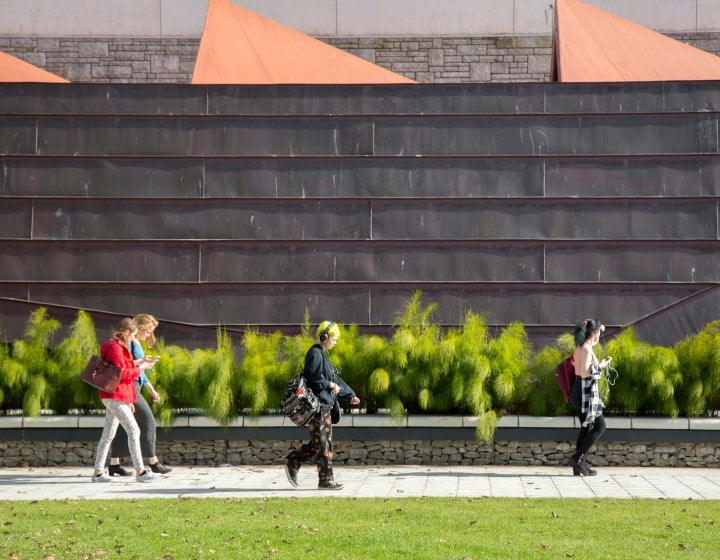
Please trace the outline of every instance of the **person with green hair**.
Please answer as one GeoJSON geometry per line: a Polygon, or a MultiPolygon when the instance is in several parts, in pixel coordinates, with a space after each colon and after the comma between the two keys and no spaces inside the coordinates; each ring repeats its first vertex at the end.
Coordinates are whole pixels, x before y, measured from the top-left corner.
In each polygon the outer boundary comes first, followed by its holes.
{"type": "Polygon", "coordinates": [[[576,476],[594,476],[598,473],[587,465],[586,458],[588,452],[606,430],[606,424],[603,414],[604,404],[600,396],[598,384],[604,368],[608,367],[612,359],[608,357],[600,362],[592,349],[594,345],[598,344],[601,334],[605,330],[605,326],[595,319],[587,319],[576,324],[574,336],[576,346],[573,357],[574,357],[576,379],[573,389],[580,393],[578,415],[581,425],[581,429],[576,442],[576,451],[570,459],[570,463],[576,476]]]}
{"type": "Polygon", "coordinates": [[[339,409],[338,398],[347,401],[355,407],[361,402],[354,391],[340,378],[327,353],[335,346],[340,336],[340,329],[336,323],[327,320],[320,323],[316,332],[316,343],[307,351],[303,373],[309,387],[320,400],[320,411],[308,424],[310,435],[310,441],[299,448],[290,452],[285,459],[285,471],[291,486],[298,487],[297,477],[301,464],[314,459],[317,466],[319,481],[318,488],[322,490],[339,490],[343,486],[335,481],[332,464],[333,454],[332,423],[339,421],[339,409]]]}

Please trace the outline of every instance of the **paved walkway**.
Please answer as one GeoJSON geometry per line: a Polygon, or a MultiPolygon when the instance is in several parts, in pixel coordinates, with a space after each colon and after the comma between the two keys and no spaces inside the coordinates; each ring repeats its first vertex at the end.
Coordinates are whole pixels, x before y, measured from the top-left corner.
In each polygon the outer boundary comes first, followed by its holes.
{"type": "Polygon", "coordinates": [[[336,479],[345,486],[341,491],[317,491],[317,476],[312,466],[301,469],[298,479],[301,488],[290,487],[282,466],[223,466],[219,467],[175,467],[173,473],[147,483],[136,483],[134,477],[123,478],[111,483],[91,483],[90,478],[92,467],[0,468],[0,500],[95,499],[131,498],[171,498],[186,497],[209,498],[236,497],[247,498],[270,497],[432,497],[439,496],[462,497],[637,498],[693,500],[720,499],[720,469],[640,468],[614,467],[601,468],[598,476],[586,478],[572,476],[569,467],[521,467],[499,466],[457,467],[393,466],[336,467],[336,479]]]}

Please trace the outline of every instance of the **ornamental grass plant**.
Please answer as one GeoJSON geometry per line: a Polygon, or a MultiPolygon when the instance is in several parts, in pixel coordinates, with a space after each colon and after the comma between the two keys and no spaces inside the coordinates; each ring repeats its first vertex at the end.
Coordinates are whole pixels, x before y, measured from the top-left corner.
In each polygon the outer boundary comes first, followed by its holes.
{"type": "MultiPolygon", "coordinates": [[[[389,336],[364,335],[356,325],[340,326],[340,341],[329,355],[345,381],[356,390],[366,413],[386,412],[399,419],[408,414],[461,415],[477,417],[477,438],[489,441],[502,414],[549,416],[572,414],[554,379],[555,366],[575,348],[571,331],[561,334],[554,344],[536,350],[530,345],[523,325],[515,322],[502,329],[491,329],[482,315],[468,310],[455,328],[441,329],[435,320],[437,303],[426,303],[419,291],[397,313],[389,336]]],[[[162,399],[152,407],[161,425],[170,425],[177,413],[203,414],[225,425],[241,414],[276,413],[289,379],[302,370],[306,351],[314,342],[315,321],[307,314],[298,334],[246,332],[237,347],[222,328],[218,329],[216,347],[191,350],[159,340],[156,347],[145,351],[161,357],[150,377],[162,399]]],[[[613,373],[600,383],[609,415],[715,416],[720,408],[720,323],[715,322],[672,347],[654,346],[638,338],[632,328],[627,328],[595,348],[598,357],[613,356],[613,373]]],[[[63,340],[54,341],[61,324],[40,307],[30,315],[23,338],[0,345],[0,414],[21,410],[25,416],[36,416],[46,409],[62,415],[74,410],[83,413],[103,409],[96,391],[79,381],[79,375],[91,355],[98,353],[98,338],[90,315],[80,310],[63,340]]]]}

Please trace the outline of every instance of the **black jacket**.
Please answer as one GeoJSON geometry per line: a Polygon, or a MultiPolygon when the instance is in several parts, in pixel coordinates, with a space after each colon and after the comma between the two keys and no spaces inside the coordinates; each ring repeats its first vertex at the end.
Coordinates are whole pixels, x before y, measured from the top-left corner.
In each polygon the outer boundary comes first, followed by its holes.
{"type": "Polygon", "coordinates": [[[335,369],[326,353],[319,344],[315,344],[308,351],[305,357],[305,361],[304,374],[307,381],[308,385],[319,399],[322,407],[327,408],[332,408],[337,397],[342,400],[350,400],[355,396],[355,392],[336,374],[335,369]],[[337,396],[330,390],[330,383],[337,383],[340,387],[340,391],[337,396]]]}

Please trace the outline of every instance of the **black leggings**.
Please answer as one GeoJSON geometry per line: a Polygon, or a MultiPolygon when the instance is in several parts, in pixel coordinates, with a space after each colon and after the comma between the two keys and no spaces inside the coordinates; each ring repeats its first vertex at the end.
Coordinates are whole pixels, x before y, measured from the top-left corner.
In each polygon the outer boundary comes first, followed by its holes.
{"type": "MultiPolygon", "coordinates": [[[[606,429],[606,423],[603,415],[602,414],[595,418],[594,424],[582,427],[578,436],[576,444],[576,454],[581,455],[586,454],[602,435],[606,429]]],[[[582,425],[587,415],[584,413],[580,413],[579,418],[582,425]]]]}
{"type": "MultiPolygon", "coordinates": [[[[140,429],[140,441],[143,457],[152,457],[156,455],[156,422],[153,415],[151,407],[145,399],[138,384],[136,388],[137,390],[137,402],[134,403],[135,409],[134,415],[140,429]]],[[[110,454],[111,457],[125,457],[129,455],[126,435],[124,429],[120,426],[112,443],[110,454]]]]}

